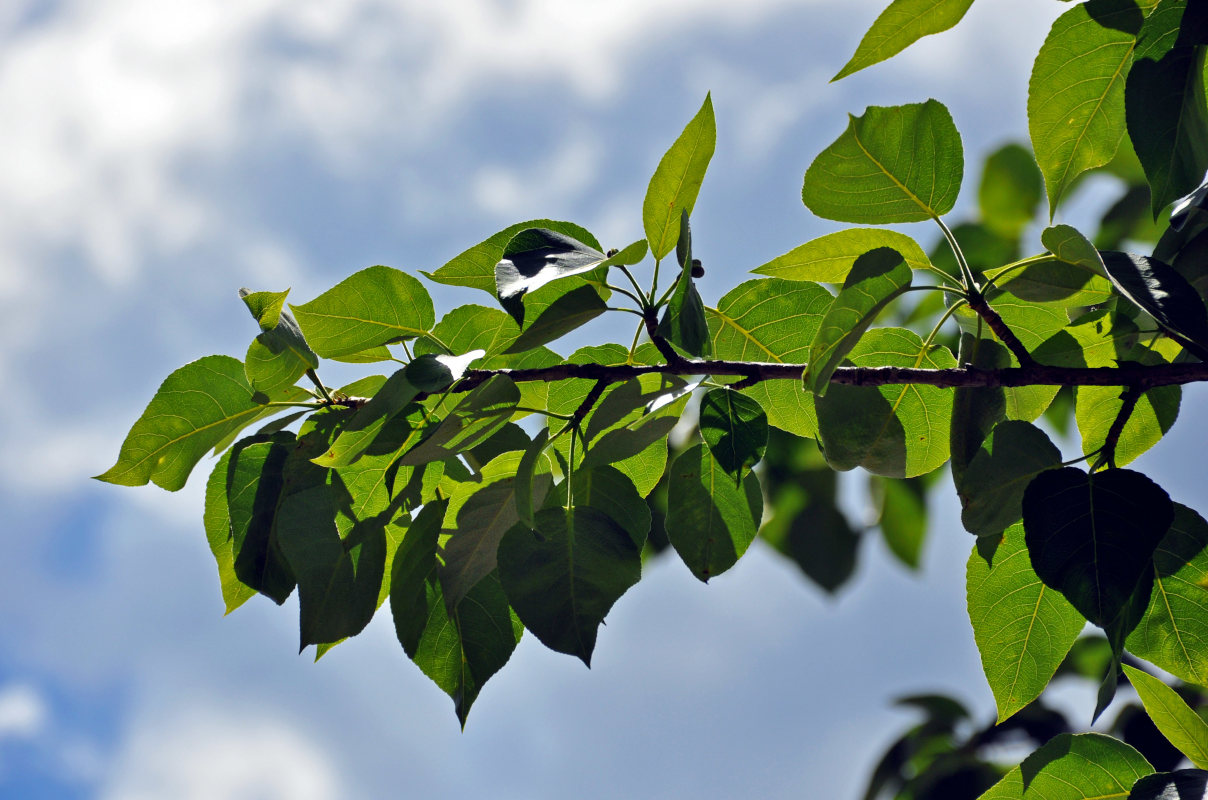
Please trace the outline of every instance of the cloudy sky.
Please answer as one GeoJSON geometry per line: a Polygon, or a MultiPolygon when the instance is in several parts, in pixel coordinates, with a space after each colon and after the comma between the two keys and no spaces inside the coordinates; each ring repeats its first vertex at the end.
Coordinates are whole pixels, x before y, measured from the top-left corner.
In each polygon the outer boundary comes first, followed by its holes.
{"type": "MultiPolygon", "coordinates": [[[[901,693],[950,691],[986,716],[992,708],[963,608],[964,563],[970,549],[947,496],[935,498],[936,521],[921,575],[893,566],[878,541],[866,542],[858,578],[837,600],[827,598],[758,544],[732,572],[703,587],[679,564],[658,561],[610,614],[590,670],[525,638],[508,667],[489,683],[461,734],[448,699],[404,658],[386,615],[317,664],[296,655],[296,606],[257,599],[225,619],[201,524],[203,466],[181,493],[114,487],[87,480],[111,465],[124,434],[168,371],[210,352],[241,356],[255,330],[234,290],[291,288],[300,303],[368,264],[428,270],[505,225],[539,215],[578,221],[611,247],[641,237],[641,197],[657,160],[711,89],[718,116],[718,147],[694,217],[695,246],[710,268],[703,289],[711,302],[758,264],[836,226],[811,218],[800,203],[800,179],[811,158],[866,106],[941,99],[965,135],[967,207],[980,158],[1006,141],[1024,139],[1026,72],[1050,22],[1065,7],[1051,0],[977,3],[960,27],[837,85],[827,85],[886,0],[562,0],[243,0],[5,0],[0,10],[0,375],[10,388],[0,424],[4,555],[0,560],[0,796],[34,798],[323,798],[387,796],[474,797],[855,797],[880,751],[911,719],[889,705],[901,693]]],[[[1178,500],[1198,505],[1189,470],[1195,436],[1164,444],[1145,462],[1178,500]]],[[[439,311],[483,297],[432,286],[439,311]]],[[[1184,430],[1196,431],[1192,398],[1184,399],[1184,430]]]]}

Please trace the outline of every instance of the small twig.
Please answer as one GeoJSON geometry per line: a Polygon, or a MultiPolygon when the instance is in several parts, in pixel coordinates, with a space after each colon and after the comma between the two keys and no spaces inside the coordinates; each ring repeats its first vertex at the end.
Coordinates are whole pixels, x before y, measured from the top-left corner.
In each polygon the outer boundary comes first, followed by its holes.
{"type": "Polygon", "coordinates": [[[1006,324],[1001,317],[986,301],[984,296],[980,292],[972,291],[967,296],[968,306],[982,318],[991,330],[1003,343],[1017,359],[1021,367],[1033,366],[1036,362],[1018,337],[1006,324]]]}
{"type": "Polygon", "coordinates": [[[591,410],[611,381],[603,379],[598,379],[579,406],[572,414],[570,421],[573,426],[577,426],[591,410]]]}
{"type": "Polygon", "coordinates": [[[1122,404],[1106,436],[1100,455],[1090,471],[1094,472],[1105,465],[1110,468],[1116,468],[1115,457],[1116,449],[1124,428],[1142,394],[1142,388],[1138,385],[1134,384],[1125,387],[1120,397],[1122,404]]]}
{"type": "Polygon", "coordinates": [[[332,405],[336,405],[335,401],[330,394],[319,378],[316,372],[313,368],[306,369],[306,376],[312,381],[327,404],[332,405]]]}
{"type": "Polygon", "coordinates": [[[667,361],[669,365],[678,365],[686,361],[671,345],[666,339],[657,333],[658,324],[657,309],[648,306],[642,316],[644,320],[647,332],[652,342],[667,361]]]}

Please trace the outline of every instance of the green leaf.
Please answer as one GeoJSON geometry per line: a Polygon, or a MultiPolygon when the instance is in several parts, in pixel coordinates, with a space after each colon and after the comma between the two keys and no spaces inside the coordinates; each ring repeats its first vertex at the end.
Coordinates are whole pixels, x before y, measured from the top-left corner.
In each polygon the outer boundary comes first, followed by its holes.
{"type": "Polygon", "coordinates": [[[1125,641],[1129,651],[1185,681],[1208,688],[1208,616],[1203,612],[1208,606],[1208,523],[1192,509],[1176,503],[1173,523],[1153,554],[1154,584],[1149,605],[1140,622],[1125,641]]]}
{"type": "Polygon", "coordinates": [[[562,295],[541,311],[531,323],[525,326],[521,335],[503,352],[508,353],[519,353],[537,348],[562,336],[580,327],[606,311],[608,306],[593,286],[583,284],[562,295]]]}
{"type": "Polygon", "coordinates": [[[825,235],[807,242],[755,269],[751,272],[794,281],[812,281],[828,283],[841,283],[846,279],[857,259],[867,252],[882,247],[888,247],[900,253],[911,270],[933,269],[931,263],[922,249],[911,237],[896,231],[871,228],[852,228],[825,235]]]}
{"type": "Polygon", "coordinates": [[[749,471],[739,480],[725,470],[702,444],[697,444],[680,454],[671,465],[668,494],[668,509],[665,524],[667,535],[679,555],[695,576],[704,582],[731,567],[745,552],[756,535],[762,516],[762,492],[758,477],[749,471]]]}
{"type": "Polygon", "coordinates": [[[616,428],[602,435],[591,447],[585,455],[581,465],[585,468],[614,464],[637,455],[655,443],[664,440],[678,421],[675,416],[648,416],[630,427],[616,428]]]}
{"type": "Polygon", "coordinates": [[[652,413],[679,399],[691,390],[691,386],[680,377],[672,375],[648,375],[615,384],[605,392],[599,403],[584,421],[584,437],[589,443],[602,433],[624,422],[632,422],[648,413],[652,413]],[[645,413],[636,415],[640,408],[645,413]]]}
{"type": "Polygon", "coordinates": [[[1205,48],[1208,38],[1202,33],[1208,21],[1202,10],[1186,0],[1162,0],[1145,20],[1139,32],[1133,64],[1125,83],[1125,103],[1128,132],[1151,189],[1151,206],[1154,220],[1167,205],[1192,191],[1200,184],[1208,167],[1208,105],[1204,89],[1205,48]]]}
{"type": "Polygon", "coordinates": [[[342,363],[362,364],[377,363],[393,360],[394,356],[386,345],[382,345],[353,353],[336,356],[329,356],[330,360],[342,363]]]}
{"type": "Polygon", "coordinates": [[[808,366],[803,378],[806,388],[820,398],[825,392],[831,375],[860,339],[882,309],[910,285],[912,274],[899,252],[889,248],[878,248],[862,255],[857,259],[842,288],[827,311],[811,343],[808,366]]]}
{"type": "Polygon", "coordinates": [[[929,100],[925,103],[891,107],[868,107],[862,117],[849,116],[848,129],[813,161],[805,176],[802,195],[805,205],[817,216],[843,222],[870,224],[922,221],[947,213],[954,207],[963,174],[963,153],[959,134],[948,110],[939,101],[929,100]]]}
{"type": "MultiPolygon", "coordinates": [[[[459,508],[450,507],[456,514],[456,526],[444,547],[444,564],[440,576],[445,598],[451,608],[460,602],[476,584],[496,569],[499,543],[508,531],[519,522],[515,499],[515,478],[506,478],[489,483],[469,496],[459,508]]],[[[538,473],[532,484],[534,504],[540,506],[549,490],[550,478],[549,473],[538,473]]]]}
{"type": "Polygon", "coordinates": [[[231,547],[235,574],[240,582],[280,604],[287,599],[297,583],[281,545],[281,512],[286,506],[309,505],[305,496],[299,498],[299,493],[323,481],[303,466],[294,463],[287,472],[287,463],[297,446],[294,434],[286,432],[267,437],[250,437],[239,442],[232,448],[226,475],[227,505],[230,517],[231,547]]]}
{"type": "Polygon", "coordinates": [[[998,423],[968,466],[958,492],[962,506],[962,522],[968,531],[978,536],[998,535],[1023,517],[1021,504],[1025,489],[1036,475],[1061,465],[1061,454],[1042,430],[1024,421],[1005,421],[998,423]]]}
{"type": "MultiPolygon", "coordinates": [[[[800,363],[806,361],[816,332],[833,299],[828,291],[815,283],[791,281],[774,278],[745,281],[720,299],[717,308],[706,311],[713,340],[713,355],[719,359],[739,361],[765,361],[775,363],[800,363]]],[[[801,436],[814,437],[817,431],[813,395],[805,390],[799,380],[764,381],[741,391],[757,401],[766,412],[771,425],[801,436]]]]}
{"type": "Polygon", "coordinates": [[[265,292],[253,293],[246,289],[240,289],[239,294],[262,329],[249,347],[245,360],[245,373],[254,390],[268,394],[296,382],[307,370],[318,367],[318,358],[308,345],[296,321],[290,313],[281,311],[288,291],[279,293],[265,292]]]}
{"type": "MultiPolygon", "coordinates": [[[[760,538],[794,561],[807,577],[828,593],[835,593],[854,573],[861,537],[835,505],[833,496],[823,496],[799,486],[789,485],[776,493],[771,505],[771,518],[760,532],[760,538]]],[[[834,474],[827,468],[826,474],[834,474]]]]}
{"type": "Polygon", "coordinates": [[[519,400],[519,391],[513,381],[505,375],[496,374],[463,397],[442,420],[429,429],[422,440],[402,457],[400,464],[413,466],[446,459],[477,446],[489,438],[509,421],[519,400]]]}
{"type": "Polygon", "coordinates": [[[1013,769],[997,784],[981,796],[980,800],[1022,800],[1026,797],[1050,800],[1101,800],[1126,797],[1130,789],[1140,778],[1153,773],[1153,767],[1134,748],[1110,736],[1094,733],[1072,735],[1063,733],[1055,737],[1013,769]]]}
{"type": "Polygon", "coordinates": [[[707,95],[701,108],[662,158],[649,183],[643,204],[643,225],[652,256],[659,261],[674,249],[680,237],[681,214],[691,214],[716,143],[716,131],[711,95],[707,95]]]}
{"type": "Polygon", "coordinates": [[[534,219],[510,226],[456,256],[433,273],[422,272],[430,280],[447,285],[464,286],[479,289],[494,295],[496,291],[495,267],[502,258],[507,245],[518,232],[534,228],[544,228],[563,234],[599,250],[603,249],[592,234],[580,226],[567,222],[544,219],[534,219]]]}
{"type": "MultiPolygon", "coordinates": [[[[819,423],[819,439],[828,462],[834,469],[847,470],[860,466],[875,474],[898,478],[925,474],[941,466],[949,457],[949,424],[953,400],[953,390],[924,385],[906,384],[876,387],[832,385],[825,396],[816,401],[819,423]]],[[[850,352],[851,361],[858,366],[899,366],[938,369],[955,368],[956,362],[950,351],[941,346],[926,347],[918,335],[906,329],[888,328],[869,331],[850,352]]]]}
{"type": "Polygon", "coordinates": [[[984,165],[978,196],[981,215],[984,224],[999,235],[1010,238],[1018,237],[1034,218],[1043,193],[1043,177],[1030,150],[1018,144],[1012,143],[1003,146],[989,156],[984,165]]]}
{"type": "Polygon", "coordinates": [[[447,506],[447,500],[437,500],[425,505],[411,522],[393,558],[390,585],[390,604],[397,637],[408,657],[415,658],[431,612],[429,605],[430,586],[437,583],[438,560],[437,555],[441,525],[447,506]]]}
{"type": "Polygon", "coordinates": [[[514,489],[516,507],[518,519],[530,528],[534,525],[533,483],[539,460],[544,452],[549,439],[549,428],[542,428],[533,438],[521,459],[516,474],[514,489]]]}
{"type": "Polygon", "coordinates": [[[1126,360],[1138,341],[1138,328],[1132,321],[1111,308],[1101,308],[1082,315],[1040,344],[1033,352],[1034,357],[1042,364],[1066,367],[1111,366],[1119,361],[1126,360]]]}
{"type": "Polygon", "coordinates": [[[1162,734],[1197,767],[1208,770],[1208,724],[1170,687],[1161,680],[1133,667],[1123,664],[1123,669],[1133,687],[1137,692],[1148,715],[1162,734]]]}
{"type": "Polygon", "coordinates": [[[227,478],[232,451],[227,451],[215,466],[207,482],[205,494],[204,525],[208,543],[217,565],[223,600],[228,614],[240,606],[256,594],[256,590],[241,582],[235,572],[234,555],[230,514],[227,498],[227,478]]]}
{"type": "MultiPolygon", "coordinates": [[[[1181,397],[1181,386],[1161,386],[1148,390],[1142,394],[1120,434],[1114,456],[1115,465],[1122,466],[1130,463],[1157,443],[1173,425],[1178,415],[1181,397]]],[[[1083,452],[1089,454],[1104,446],[1108,433],[1122,406],[1122,389],[1118,387],[1078,386],[1075,391],[1075,419],[1082,438],[1083,452]]],[[[1139,363],[1151,365],[1166,364],[1165,360],[1156,352],[1142,350],[1137,353],[1139,363]]],[[[1096,363],[1091,366],[1111,366],[1111,363],[1096,363]]]]}
{"type": "Polygon", "coordinates": [[[1049,216],[1051,220],[1061,198],[1084,171],[1109,163],[1115,154],[1125,131],[1124,108],[1124,83],[1132,61],[1136,34],[1142,23],[1142,13],[1131,0],[1089,0],[1062,14],[1054,23],[1035,60],[1029,84],[1028,119],[1031,143],[1044,178],[1049,202],[1049,216]]]}
{"type": "Polygon", "coordinates": [[[657,329],[656,333],[689,355],[696,357],[708,357],[711,353],[711,342],[703,303],[693,281],[692,266],[691,234],[687,209],[681,219],[677,257],[681,265],[681,273],[657,329]]]}
{"type": "Polygon", "coordinates": [[[266,291],[254,292],[243,287],[239,291],[239,295],[264,333],[278,326],[285,300],[289,293],[288,289],[282,292],[270,292],[266,291]]]}
{"type": "Polygon", "coordinates": [[[429,295],[417,279],[399,270],[384,266],[373,266],[356,273],[306,304],[291,307],[311,346],[318,355],[325,358],[352,355],[392,342],[418,337],[428,332],[434,324],[434,311],[429,295]]]}
{"type": "Polygon", "coordinates": [[[125,438],[116,464],[96,479],[119,485],[137,486],[152,482],[170,492],[183,487],[192,469],[208,450],[254,421],[276,410],[256,402],[240,361],[227,356],[208,356],[181,367],[168,376],[125,438]]]}
{"type": "Polygon", "coordinates": [[[1151,315],[1163,327],[1186,340],[1185,346],[1202,359],[1208,359],[1208,310],[1196,291],[1184,277],[1168,265],[1156,259],[1134,254],[1110,251],[1101,253],[1108,276],[1119,291],[1134,304],[1151,315]]]}
{"type": "Polygon", "coordinates": [[[927,530],[926,486],[921,482],[922,478],[903,480],[881,478],[873,475],[870,486],[870,496],[879,513],[877,524],[890,551],[901,563],[911,569],[917,569],[920,565],[921,553],[927,530]]]}
{"type": "Polygon", "coordinates": [[[463,728],[471,707],[486,681],[506,664],[523,634],[523,626],[509,607],[497,573],[493,572],[471,587],[463,600],[451,606],[442,595],[440,581],[429,581],[427,585],[427,602],[428,616],[413,659],[417,666],[454,700],[456,713],[463,728]]]}
{"type": "Polygon", "coordinates": [[[889,6],[881,13],[862,39],[855,53],[845,66],[832,78],[832,82],[872,65],[892,57],[922,37],[948,30],[958,23],[972,4],[973,0],[893,0],[889,6]]]}
{"type": "MultiPolygon", "coordinates": [[[[1006,396],[1002,389],[990,387],[962,388],[954,390],[950,434],[951,470],[954,484],[959,492],[963,483],[966,470],[992,429],[1006,414],[1006,396]]],[[[993,369],[1011,363],[1004,347],[994,342],[976,339],[972,333],[961,333],[958,364],[984,369],[993,369]]]]}
{"type": "MultiPolygon", "coordinates": [[[[628,534],[639,551],[644,546],[651,528],[652,518],[650,508],[629,477],[613,466],[601,466],[590,469],[576,470],[573,477],[574,507],[589,507],[606,516],[628,534]]],[[[546,508],[565,507],[567,499],[567,484],[563,480],[545,499],[546,508]]]]}
{"type": "Polygon", "coordinates": [[[1041,695],[1085,625],[1085,619],[1061,594],[1043,584],[1031,566],[1022,524],[1008,528],[988,561],[975,545],[967,563],[966,590],[969,616],[986,678],[995,698],[1000,724],[1041,695]]]}
{"type": "Polygon", "coordinates": [[[1018,270],[1012,271],[1008,280],[1002,283],[1002,288],[1014,296],[1026,301],[1041,302],[1063,301],[1065,306],[1088,306],[1104,303],[1113,296],[1112,286],[1104,276],[1105,270],[1098,253],[1087,239],[1070,226],[1060,225],[1046,229],[1042,234],[1042,242],[1054,254],[1054,258],[1035,261],[1018,270]]]}
{"type": "Polygon", "coordinates": [[[1135,783],[1127,800],[1205,800],[1208,796],[1208,771],[1189,769],[1146,776],[1135,783]]]}
{"type": "Polygon", "coordinates": [[[618,598],[641,578],[640,552],[629,534],[603,513],[589,507],[543,509],[535,515],[535,530],[518,524],[503,537],[498,549],[499,573],[507,598],[526,627],[550,649],[577,656],[589,667],[599,625],[618,598]]]}
{"type": "Polygon", "coordinates": [[[708,390],[700,399],[699,422],[701,434],[710,452],[722,468],[736,478],[761,460],[766,449],[768,434],[767,417],[758,402],[737,392],[725,388],[708,390]]]}
{"type": "Polygon", "coordinates": [[[1111,469],[1089,475],[1078,468],[1069,467],[1043,472],[1027,486],[1022,503],[1027,546],[1035,571],[1045,584],[1061,592],[1089,621],[1106,629],[1124,613],[1142,576],[1149,570],[1155,549],[1170,527],[1174,511],[1167,493],[1141,473],[1122,469],[1111,469]]]}

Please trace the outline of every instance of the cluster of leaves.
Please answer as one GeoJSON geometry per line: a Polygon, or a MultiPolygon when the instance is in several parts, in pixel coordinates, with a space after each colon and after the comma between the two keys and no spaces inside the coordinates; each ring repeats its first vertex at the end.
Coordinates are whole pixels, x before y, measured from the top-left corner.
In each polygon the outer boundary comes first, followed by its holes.
{"type": "MultiPolygon", "coordinates": [[[[462,723],[485,682],[506,663],[526,628],[546,646],[590,663],[599,627],[614,603],[640,579],[643,556],[670,548],[702,582],[731,568],[760,534],[829,591],[850,576],[860,533],[835,506],[835,471],[861,467],[872,475],[881,531],[905,563],[918,563],[926,488],[948,463],[973,542],[968,567],[969,614],[1002,724],[1034,705],[1089,620],[1107,636],[1098,714],[1112,701],[1126,651],[1192,684],[1208,687],[1208,522],[1127,464],[1162,438],[1176,419],[1182,383],[1207,379],[1208,188],[1180,203],[1170,223],[1157,221],[1171,202],[1195,189],[1208,166],[1204,10],[1185,0],[1088,0],[1060,16],[1036,59],[1028,98],[1032,150],[1010,144],[988,159],[978,196],[981,219],[948,228],[966,167],[960,134],[939,101],[867,109],[808,166],[801,197],[819,217],[859,225],[815,239],[753,270],[757,274],[707,308],[694,283],[704,267],[694,255],[689,220],[716,142],[710,98],[659,162],[642,205],[643,240],[607,252],[590,232],[567,221],[531,220],[508,227],[425,275],[434,282],[486,291],[501,308],[465,304],[438,319],[419,280],[387,266],[370,266],[307,303],[285,307],[286,292],[240,292],[260,328],[244,359],[205,357],[170,374],[130,433],[105,481],[178,490],[207,451],[220,455],[207,486],[205,522],[229,612],[258,592],[279,603],[299,591],[301,646],[325,651],[362,630],[387,598],[402,649],[452,698],[462,723]],[[1099,167],[1131,180],[1094,241],[1069,225],[1051,224],[1039,235],[1044,252],[1021,258],[1024,236],[1047,192],[1049,221],[1078,178],[1099,167]],[[588,346],[564,358],[546,346],[603,314],[634,320],[630,343],[588,346]],[[334,390],[318,379],[319,359],[402,366],[334,390]],[[1068,462],[1037,421],[1044,415],[1059,428],[1073,410],[1083,452],[1068,462]],[[908,235],[874,225],[935,221],[944,246],[929,254],[908,235]],[[660,267],[675,253],[671,279],[660,287],[660,267]],[[1157,238],[1150,254],[1119,249],[1157,238]],[[240,432],[279,413],[250,436],[240,432]]],[[[1076,795],[1157,797],[1170,786],[1204,786],[1208,772],[1156,774],[1140,752],[1109,736],[1061,734],[988,790],[991,799],[1048,793],[1050,786],[1078,787],[1076,795]]],[[[840,78],[958,22],[973,0],[895,0],[868,33],[840,78]]],[[[1128,672],[1154,722],[1200,768],[1208,727],[1159,680],[1128,672]]],[[[950,739],[960,713],[932,708],[930,726],[950,739]]]]}

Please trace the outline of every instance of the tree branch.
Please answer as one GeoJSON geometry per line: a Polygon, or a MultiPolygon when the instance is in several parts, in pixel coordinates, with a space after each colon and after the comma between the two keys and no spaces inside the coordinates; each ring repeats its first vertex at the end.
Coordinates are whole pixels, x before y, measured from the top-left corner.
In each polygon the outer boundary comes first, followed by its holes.
{"type": "MultiPolygon", "coordinates": [[[[1033,363],[1027,366],[988,370],[966,367],[940,370],[902,367],[840,367],[832,374],[831,383],[860,386],[915,384],[946,388],[969,387],[1016,387],[1036,385],[1079,386],[1137,386],[1142,391],[1156,386],[1177,385],[1208,381],[1208,363],[1166,364],[1151,366],[1132,365],[1088,368],[1058,367],[1033,363]]],[[[680,357],[676,363],[649,365],[613,365],[564,363],[547,367],[519,369],[468,370],[454,390],[458,392],[472,389],[494,375],[505,375],[517,382],[551,382],[573,379],[618,382],[648,374],[735,376],[754,383],[770,380],[798,380],[807,364],[797,364],[711,360],[690,360],[680,357]]]]}
{"type": "Polygon", "coordinates": [[[968,306],[983,319],[991,330],[1004,344],[1016,358],[1023,368],[1037,363],[1014,332],[1006,324],[1001,317],[986,301],[983,295],[977,292],[970,292],[967,298],[968,306]]]}

